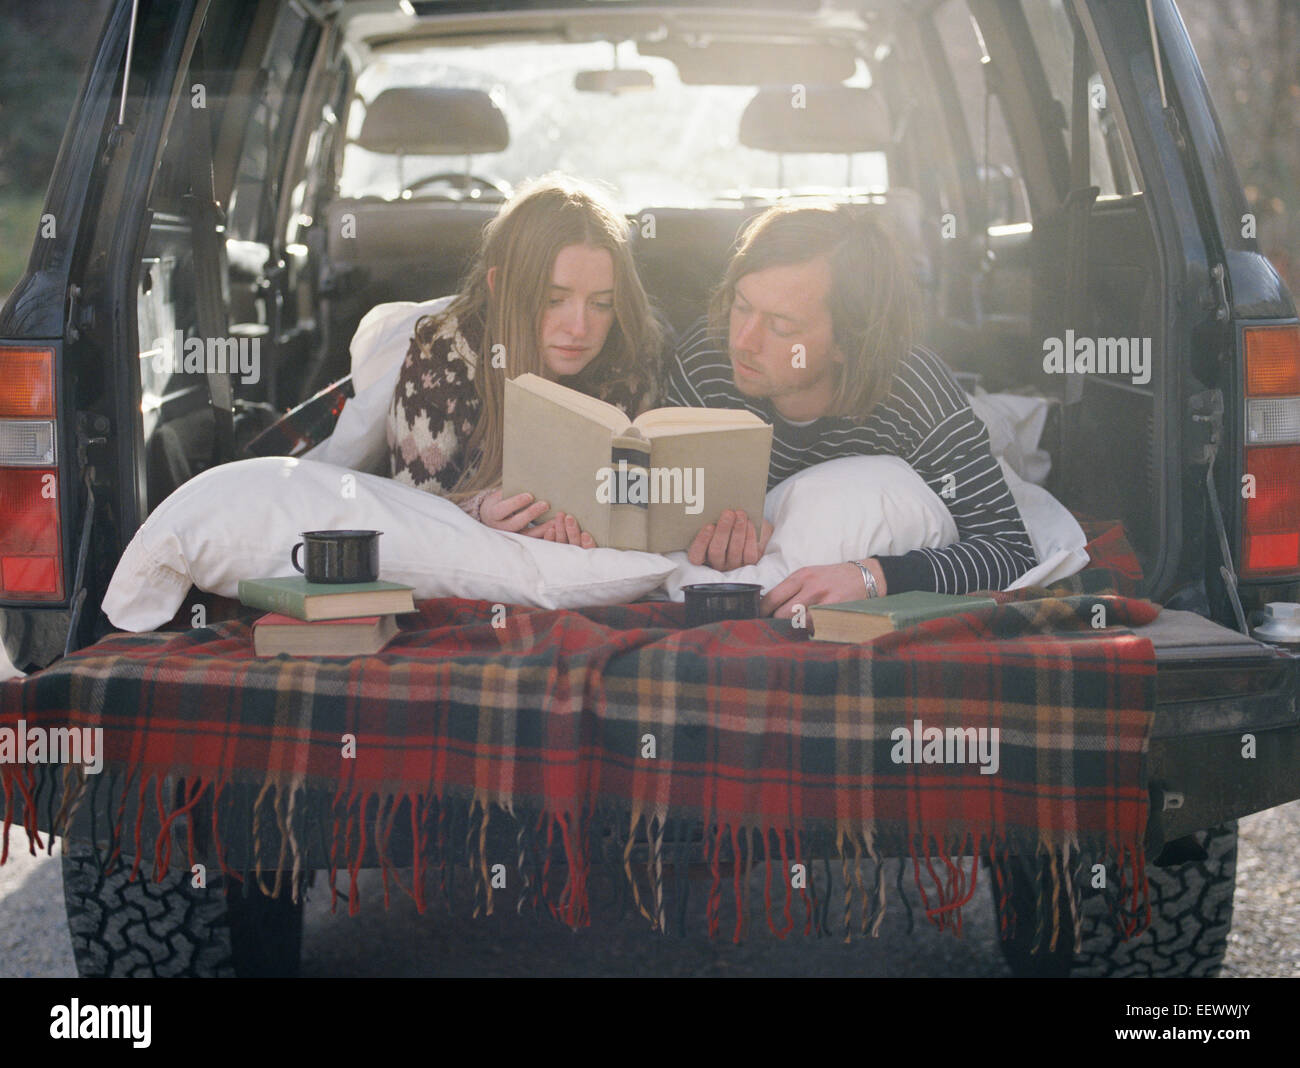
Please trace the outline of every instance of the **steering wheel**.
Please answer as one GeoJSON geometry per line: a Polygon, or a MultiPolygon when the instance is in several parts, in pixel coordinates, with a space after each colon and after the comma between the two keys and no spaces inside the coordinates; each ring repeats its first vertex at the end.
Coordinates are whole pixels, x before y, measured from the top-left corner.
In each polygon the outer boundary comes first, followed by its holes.
{"type": "Polygon", "coordinates": [[[474,188],[489,190],[498,194],[504,199],[510,197],[511,189],[489,178],[462,172],[444,171],[427,176],[407,185],[402,193],[412,193],[418,189],[438,183],[445,183],[457,189],[467,192],[474,188]]]}

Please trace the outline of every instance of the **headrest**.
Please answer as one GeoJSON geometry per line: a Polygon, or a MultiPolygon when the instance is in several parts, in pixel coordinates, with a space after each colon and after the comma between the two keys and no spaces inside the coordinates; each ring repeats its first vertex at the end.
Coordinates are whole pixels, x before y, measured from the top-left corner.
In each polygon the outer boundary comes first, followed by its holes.
{"type": "Polygon", "coordinates": [[[393,87],[383,91],[369,103],[356,144],[370,151],[410,155],[473,155],[504,151],[509,143],[509,133],[504,115],[486,92],[477,89],[431,87],[393,87]]]}
{"type": "Polygon", "coordinates": [[[808,85],[797,87],[770,87],[760,89],[747,105],[740,122],[739,140],[745,147],[781,153],[825,153],[844,154],[885,150],[891,142],[891,128],[885,106],[877,94],[868,89],[835,85],[808,85]]]}

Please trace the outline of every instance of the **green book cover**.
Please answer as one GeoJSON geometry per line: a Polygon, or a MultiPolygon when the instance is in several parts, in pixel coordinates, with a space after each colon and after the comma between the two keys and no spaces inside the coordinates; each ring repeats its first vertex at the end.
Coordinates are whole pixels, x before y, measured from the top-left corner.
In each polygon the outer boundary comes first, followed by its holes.
{"type": "Polygon", "coordinates": [[[818,611],[837,611],[888,616],[896,628],[913,625],[924,620],[995,605],[994,598],[912,591],[904,593],[815,606],[818,611]]]}
{"type": "Polygon", "coordinates": [[[810,608],[814,631],[813,636],[835,641],[850,640],[873,637],[886,631],[901,629],[924,621],[996,605],[996,601],[990,597],[912,591],[883,597],[814,606],[810,608]]]}
{"type": "Polygon", "coordinates": [[[410,586],[384,581],[344,584],[309,584],[303,576],[291,576],[239,581],[238,598],[244,605],[282,614],[306,621],[315,621],[356,616],[395,614],[414,610],[413,592],[410,586]]]}

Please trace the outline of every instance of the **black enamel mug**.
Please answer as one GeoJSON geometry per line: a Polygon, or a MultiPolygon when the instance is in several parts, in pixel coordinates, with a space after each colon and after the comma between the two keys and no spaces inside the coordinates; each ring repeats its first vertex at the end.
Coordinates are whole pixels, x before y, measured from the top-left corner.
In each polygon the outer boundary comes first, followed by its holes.
{"type": "Polygon", "coordinates": [[[369,530],[323,530],[302,533],[303,541],[295,545],[291,552],[291,562],[295,569],[303,573],[309,583],[334,584],[375,582],[379,575],[379,537],[382,532],[369,530]],[[305,549],[305,562],[299,563],[299,551],[305,549]]]}
{"type": "Polygon", "coordinates": [[[759,616],[761,586],[757,584],[725,582],[688,585],[682,588],[685,595],[685,617],[688,628],[730,619],[751,619],[759,616]]]}

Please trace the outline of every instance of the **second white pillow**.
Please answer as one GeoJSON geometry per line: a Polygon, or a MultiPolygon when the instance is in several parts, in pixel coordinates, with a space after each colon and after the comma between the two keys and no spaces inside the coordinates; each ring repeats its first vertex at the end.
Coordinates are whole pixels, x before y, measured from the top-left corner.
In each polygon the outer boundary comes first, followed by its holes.
{"type": "MultiPolygon", "coordinates": [[[[824,462],[793,475],[768,492],[765,514],[775,529],[766,553],[758,563],[727,572],[690,564],[684,551],[667,555],[678,565],[664,586],[670,599],[681,602],[685,584],[725,581],[759,583],[766,592],[797,569],[880,555],[901,555],[919,548],[941,548],[958,540],[956,525],[945,504],[906,462],[893,456],[856,456],[824,462]]],[[[1068,510],[1045,489],[1022,480],[1003,460],[999,462],[1035,549],[1039,562],[1006,589],[1054,583],[1084,568],[1088,562],[1085,533],[1068,510]]]]}
{"type": "Polygon", "coordinates": [[[829,564],[876,555],[897,555],[918,548],[940,548],[958,539],[955,523],[943,502],[905,461],[893,456],[856,456],[827,461],[797,473],[774,487],[767,495],[764,513],[775,529],[767,551],[758,563],[727,572],[690,564],[685,552],[667,554],[678,565],[664,586],[671,600],[684,600],[683,585],[721,581],[759,583],[766,592],[800,567],[829,564]]]}

